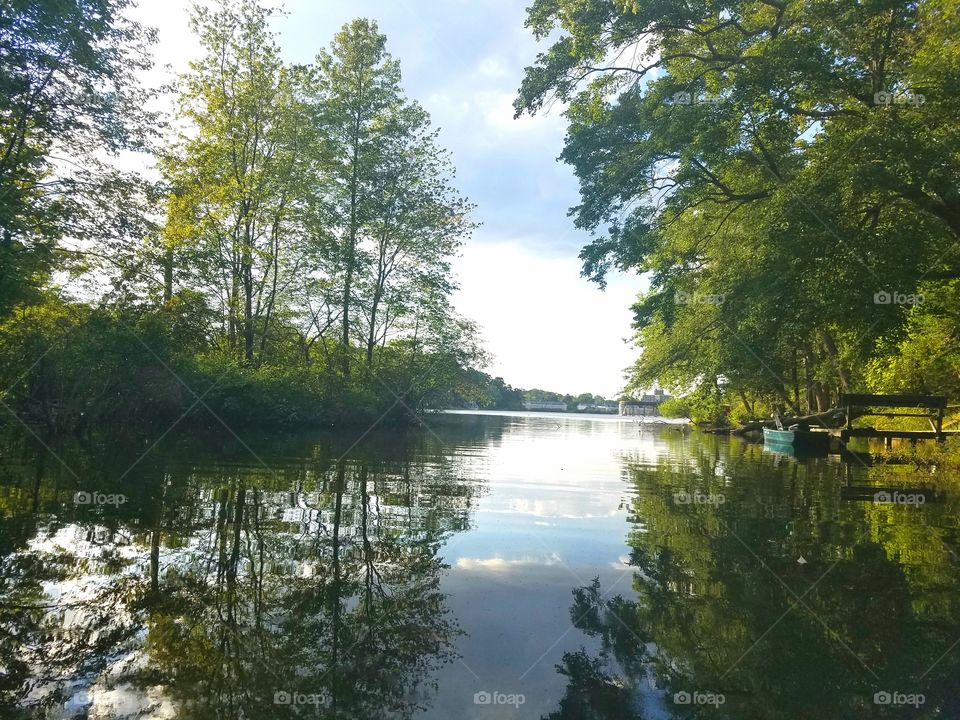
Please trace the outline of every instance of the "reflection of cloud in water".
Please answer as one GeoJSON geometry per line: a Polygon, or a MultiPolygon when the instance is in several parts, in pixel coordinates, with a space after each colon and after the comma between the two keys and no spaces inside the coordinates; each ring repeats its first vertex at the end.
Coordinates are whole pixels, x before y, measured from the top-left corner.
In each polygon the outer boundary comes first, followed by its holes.
{"type": "Polygon", "coordinates": [[[552,553],[545,557],[524,556],[514,559],[507,559],[502,557],[480,558],[460,557],[456,562],[456,568],[464,570],[486,571],[497,572],[505,572],[526,567],[542,567],[560,565],[563,561],[558,554],[552,553]]]}
{"type": "MultiPolygon", "coordinates": [[[[614,517],[621,514],[616,505],[620,495],[605,494],[601,496],[594,496],[589,499],[589,503],[597,507],[600,512],[585,511],[584,506],[588,499],[578,496],[572,497],[556,497],[544,500],[533,500],[529,498],[515,498],[507,501],[508,508],[489,508],[489,511],[518,515],[524,515],[556,519],[585,519],[614,517]]],[[[557,523],[542,523],[548,526],[553,526],[557,523]]]]}
{"type": "Polygon", "coordinates": [[[143,689],[135,688],[126,682],[113,687],[106,687],[106,682],[98,682],[89,688],[75,693],[64,706],[63,717],[73,717],[81,713],[91,718],[118,718],[142,716],[146,715],[154,720],[164,720],[177,717],[177,709],[168,697],[164,696],[164,689],[158,685],[143,689]]]}
{"type": "Polygon", "coordinates": [[[624,457],[630,457],[648,464],[654,464],[669,453],[667,439],[663,435],[640,431],[638,424],[619,418],[592,419],[530,414],[528,418],[505,418],[506,430],[499,443],[487,445],[483,452],[463,457],[467,476],[486,483],[490,491],[480,499],[479,512],[562,520],[584,520],[614,518],[620,515],[624,494],[632,491],[624,482],[624,457]]]}

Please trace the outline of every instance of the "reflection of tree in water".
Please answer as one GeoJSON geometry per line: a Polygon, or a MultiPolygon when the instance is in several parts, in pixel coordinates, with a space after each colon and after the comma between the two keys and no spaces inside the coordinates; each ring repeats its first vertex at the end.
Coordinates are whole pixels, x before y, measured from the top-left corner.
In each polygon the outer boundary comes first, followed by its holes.
{"type": "Polygon", "coordinates": [[[825,462],[791,463],[775,468],[753,456],[753,449],[732,445],[730,453],[694,447],[693,464],[663,459],[654,467],[628,461],[626,465],[635,489],[628,540],[636,597],[606,596],[598,581],[574,591],[571,619],[582,632],[600,641],[601,650],[593,657],[584,650],[565,654],[558,671],[568,677],[567,691],[550,719],[642,717],[665,713],[670,717],[801,718],[960,718],[959,652],[946,652],[960,636],[960,567],[946,544],[957,541],[949,529],[957,502],[917,509],[841,501],[842,470],[825,462]],[[880,690],[925,694],[921,707],[875,705],[872,697],[880,690]],[[721,707],[674,704],[672,695],[679,691],[724,693],[726,701],[721,707]],[[725,503],[676,504],[672,494],[696,490],[705,495],[724,495],[725,503]]]}
{"type": "Polygon", "coordinates": [[[112,705],[109,716],[131,716],[144,711],[186,718],[255,717],[406,717],[430,702],[434,669],[452,658],[452,641],[459,630],[447,611],[439,583],[443,568],[437,553],[447,533],[466,527],[471,488],[454,480],[450,466],[391,458],[370,463],[328,462],[278,468],[284,479],[273,484],[297,487],[296,493],[268,489],[271,479],[233,466],[220,467],[214,476],[191,468],[167,474],[152,502],[137,509],[120,507],[114,514],[114,529],[88,523],[38,529],[28,545],[4,559],[0,580],[4,604],[0,642],[4,702],[28,705],[35,716],[73,696],[80,713],[86,706],[74,691],[93,685],[98,712],[112,705]],[[274,704],[285,693],[307,705],[274,704]],[[51,599],[51,586],[65,594],[51,599]]]}
{"type": "Polygon", "coordinates": [[[619,621],[617,613],[628,613],[630,603],[618,597],[612,603],[612,607],[606,607],[601,598],[599,580],[595,580],[591,585],[575,589],[571,616],[575,625],[588,636],[602,639],[601,652],[594,658],[582,648],[574,652],[565,652],[557,671],[567,678],[567,687],[558,710],[546,716],[546,720],[639,720],[642,716],[639,707],[639,689],[636,683],[644,677],[645,645],[628,625],[619,621]]]}

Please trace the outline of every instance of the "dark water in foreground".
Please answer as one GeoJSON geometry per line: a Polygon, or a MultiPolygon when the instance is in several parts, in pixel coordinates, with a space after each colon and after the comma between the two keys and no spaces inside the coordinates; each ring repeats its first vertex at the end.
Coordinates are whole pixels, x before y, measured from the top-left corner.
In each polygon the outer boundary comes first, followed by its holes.
{"type": "Polygon", "coordinates": [[[919,471],[770,455],[759,446],[662,427],[643,431],[631,420],[520,415],[434,415],[418,433],[267,438],[166,438],[158,445],[41,448],[24,438],[4,444],[0,473],[0,715],[5,717],[284,718],[955,718],[960,717],[960,561],[957,480],[919,471]],[[893,504],[873,501],[879,488],[939,489],[940,497],[907,492],[893,504]]]}

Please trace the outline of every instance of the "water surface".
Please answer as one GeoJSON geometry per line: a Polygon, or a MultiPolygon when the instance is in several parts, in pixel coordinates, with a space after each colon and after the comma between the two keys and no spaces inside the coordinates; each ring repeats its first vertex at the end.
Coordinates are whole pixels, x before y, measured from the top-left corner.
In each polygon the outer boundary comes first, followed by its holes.
{"type": "Polygon", "coordinates": [[[431,415],[417,432],[318,433],[266,438],[252,431],[132,442],[59,443],[46,448],[30,438],[7,437],[0,470],[0,695],[4,716],[118,718],[814,718],[960,718],[960,556],[954,481],[931,472],[766,453],[761,446],[665,426],[642,426],[633,418],[476,413],[431,415]],[[890,504],[878,491],[910,490],[890,504]]]}

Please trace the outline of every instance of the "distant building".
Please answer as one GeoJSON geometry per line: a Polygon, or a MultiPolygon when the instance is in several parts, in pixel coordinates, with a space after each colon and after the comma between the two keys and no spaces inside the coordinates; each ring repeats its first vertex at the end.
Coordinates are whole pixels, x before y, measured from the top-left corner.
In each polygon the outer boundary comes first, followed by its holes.
{"type": "Polygon", "coordinates": [[[567,404],[560,401],[541,400],[539,401],[526,400],[522,402],[526,410],[537,410],[559,412],[565,412],[567,409],[567,404]]]}
{"type": "Polygon", "coordinates": [[[622,399],[619,404],[619,414],[622,416],[659,416],[659,406],[667,397],[664,391],[659,388],[655,388],[652,394],[645,394],[636,399],[622,399]]]}
{"type": "Polygon", "coordinates": [[[606,414],[614,414],[618,412],[618,406],[615,404],[592,404],[582,403],[577,405],[577,411],[606,414]]]}

